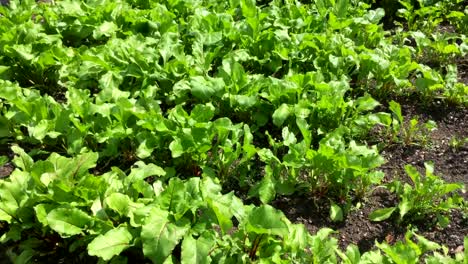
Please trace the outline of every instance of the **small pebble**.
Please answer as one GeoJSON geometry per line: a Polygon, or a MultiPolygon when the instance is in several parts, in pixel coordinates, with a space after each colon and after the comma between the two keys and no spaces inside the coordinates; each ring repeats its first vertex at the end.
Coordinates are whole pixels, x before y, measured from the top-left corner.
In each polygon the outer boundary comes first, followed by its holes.
{"type": "Polygon", "coordinates": [[[460,253],[464,252],[464,246],[462,245],[458,246],[454,251],[454,253],[460,253]]]}

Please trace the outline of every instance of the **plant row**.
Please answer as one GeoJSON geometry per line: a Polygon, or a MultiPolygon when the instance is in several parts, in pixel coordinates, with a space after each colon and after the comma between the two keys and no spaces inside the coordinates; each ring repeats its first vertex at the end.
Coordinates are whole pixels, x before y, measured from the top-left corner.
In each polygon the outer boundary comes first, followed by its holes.
{"type": "MultiPolygon", "coordinates": [[[[256,260],[260,263],[336,263],[340,259],[345,263],[416,263],[422,258],[428,263],[460,263],[467,255],[467,250],[451,259],[447,249],[418,235],[413,231],[408,231],[403,242],[390,245],[385,242],[377,243],[377,249],[361,255],[356,245],[350,245],[344,252],[339,249],[337,240],[331,236],[335,232],[325,227],[312,236],[303,225],[293,224],[279,211],[268,205],[254,206],[245,204],[231,192],[224,194],[217,178],[207,174],[185,180],[173,177],[159,166],[137,162],[128,174],[116,167],[99,177],[88,172],[96,165],[98,154],[91,152],[69,158],[53,153],[46,160],[35,161],[19,147],[13,145],[15,169],[8,179],[0,182],[0,219],[10,223],[10,230],[0,238],[2,243],[10,242],[18,244],[7,252],[15,263],[27,263],[34,260],[45,261],[50,260],[51,251],[65,251],[69,258],[74,255],[77,259],[89,260],[89,256],[98,256],[101,261],[124,262],[130,256],[141,259],[145,257],[155,263],[244,263],[256,260]]],[[[465,248],[468,244],[468,239],[465,239],[465,248]]]]}

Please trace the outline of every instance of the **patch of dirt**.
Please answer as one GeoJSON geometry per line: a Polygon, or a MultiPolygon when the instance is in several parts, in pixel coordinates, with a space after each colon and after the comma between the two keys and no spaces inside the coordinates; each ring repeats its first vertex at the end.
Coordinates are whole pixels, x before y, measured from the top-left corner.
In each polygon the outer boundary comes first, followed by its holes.
{"type": "Polygon", "coordinates": [[[468,85],[468,56],[463,56],[465,57],[458,58],[456,62],[457,66],[458,74],[458,81],[465,84],[466,85],[468,85]]]}
{"type": "Polygon", "coordinates": [[[309,197],[280,197],[273,202],[273,206],[283,211],[292,222],[304,224],[313,235],[321,228],[330,228],[338,232],[336,236],[339,242],[339,246],[344,251],[349,244],[354,244],[358,246],[361,253],[368,251],[373,250],[376,240],[380,242],[385,241],[392,243],[397,239],[402,238],[406,230],[397,226],[392,221],[376,222],[369,221],[369,214],[375,210],[381,208],[393,206],[397,203],[394,196],[384,189],[376,189],[371,196],[367,199],[359,210],[354,209],[349,212],[344,221],[340,222],[334,222],[329,219],[329,203],[325,201],[315,201],[309,197]]]}
{"type": "Polygon", "coordinates": [[[12,172],[14,170],[14,166],[9,162],[0,167],[0,179],[8,177],[12,172]]]}
{"type": "MultiPolygon", "coordinates": [[[[14,167],[12,163],[10,162],[8,162],[1,166],[0,167],[0,179],[7,177],[11,174],[14,169],[14,167]]],[[[4,144],[0,144],[0,156],[7,156],[10,160],[12,159],[14,155],[11,150],[8,146],[4,144]]]]}
{"type": "Polygon", "coordinates": [[[416,106],[409,102],[401,101],[402,113],[407,121],[416,116],[420,122],[435,121],[437,125],[437,129],[429,134],[430,141],[428,146],[413,146],[395,145],[383,150],[381,154],[388,162],[380,168],[386,173],[386,176],[392,178],[394,175],[405,176],[404,167],[407,163],[416,167],[422,171],[424,167],[424,162],[430,161],[434,162],[435,174],[442,177],[446,182],[460,182],[468,185],[468,145],[466,144],[457,147],[451,146],[451,140],[456,139],[461,140],[468,137],[468,108],[461,108],[446,106],[439,104],[432,105],[429,107],[416,106]]]}
{"type": "MultiPolygon", "coordinates": [[[[435,121],[438,128],[429,135],[430,140],[428,146],[405,146],[398,143],[384,149],[381,154],[388,162],[379,168],[386,173],[385,182],[388,182],[399,176],[404,181],[408,180],[403,166],[410,163],[422,172],[424,168],[424,162],[430,161],[434,162],[435,174],[441,176],[446,182],[460,182],[468,185],[468,144],[454,148],[450,143],[453,138],[463,139],[468,137],[468,109],[444,105],[443,103],[437,102],[428,107],[415,105],[414,97],[399,102],[406,121],[417,116],[420,122],[435,121]]],[[[406,231],[406,226],[391,219],[381,222],[373,222],[369,220],[369,214],[377,209],[396,205],[397,201],[396,197],[385,189],[377,188],[363,203],[360,209],[351,210],[344,221],[339,223],[332,222],[329,217],[329,201],[318,202],[309,197],[280,197],[275,200],[272,205],[283,211],[292,222],[304,224],[313,235],[321,228],[329,227],[338,232],[337,236],[340,246],[343,250],[351,243],[358,245],[361,253],[374,249],[375,241],[381,242],[385,241],[390,244],[403,239],[406,231]]],[[[411,223],[418,229],[417,233],[430,240],[448,247],[450,254],[455,254],[463,245],[464,236],[468,233],[468,218],[467,211],[455,210],[450,213],[451,222],[444,230],[434,224],[436,219],[424,219],[426,221],[411,223]]]]}

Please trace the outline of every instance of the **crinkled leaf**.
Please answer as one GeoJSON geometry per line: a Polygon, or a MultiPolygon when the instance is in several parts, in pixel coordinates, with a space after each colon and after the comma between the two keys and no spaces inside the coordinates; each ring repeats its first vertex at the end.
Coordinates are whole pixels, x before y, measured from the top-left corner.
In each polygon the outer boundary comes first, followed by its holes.
{"type": "Polygon", "coordinates": [[[68,208],[60,207],[52,210],[47,216],[47,221],[50,227],[61,235],[65,237],[81,234],[84,229],[90,227],[92,218],[84,212],[76,208],[68,208]]]}
{"type": "Polygon", "coordinates": [[[124,250],[131,246],[132,236],[127,227],[123,226],[119,227],[111,230],[102,235],[98,236],[89,243],[87,247],[89,255],[93,256],[97,256],[107,261],[113,257],[118,255],[124,250]]]}
{"type": "Polygon", "coordinates": [[[290,107],[286,104],[282,104],[279,108],[275,110],[272,116],[273,118],[273,123],[277,126],[281,126],[291,113],[291,111],[290,107]]]}
{"type": "Polygon", "coordinates": [[[190,82],[192,94],[197,98],[204,100],[208,100],[212,97],[216,95],[220,95],[220,94],[223,90],[224,86],[224,82],[220,79],[219,78],[215,79],[214,78],[208,79],[208,80],[201,76],[196,76],[191,78],[190,82]]]}

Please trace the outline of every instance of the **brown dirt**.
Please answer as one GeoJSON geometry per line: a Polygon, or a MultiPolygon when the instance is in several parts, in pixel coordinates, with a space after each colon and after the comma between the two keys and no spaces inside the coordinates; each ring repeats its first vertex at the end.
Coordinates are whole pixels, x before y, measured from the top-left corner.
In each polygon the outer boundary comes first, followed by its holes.
{"type": "Polygon", "coordinates": [[[422,122],[426,122],[431,119],[437,123],[437,129],[430,134],[430,140],[428,146],[415,146],[394,145],[382,151],[382,154],[388,162],[381,167],[387,176],[400,175],[405,175],[404,170],[404,165],[410,164],[423,170],[424,166],[424,162],[433,161],[435,168],[435,173],[448,182],[460,182],[468,185],[468,145],[466,144],[457,147],[453,147],[450,143],[454,138],[460,140],[468,137],[468,108],[460,108],[436,104],[426,107],[416,106],[408,102],[401,102],[402,112],[406,120],[416,117],[422,122]]]}
{"type": "MultiPolygon", "coordinates": [[[[1,166],[0,167],[0,179],[4,178],[9,176],[14,169],[14,167],[12,163],[11,162],[7,162],[7,163],[1,166]]],[[[8,144],[0,144],[0,156],[7,156],[10,160],[13,158],[13,154],[7,145],[8,144]]]]}
{"type": "Polygon", "coordinates": [[[468,56],[463,56],[465,57],[458,58],[456,62],[457,63],[458,77],[458,81],[465,84],[466,85],[468,85],[468,56]]]}

